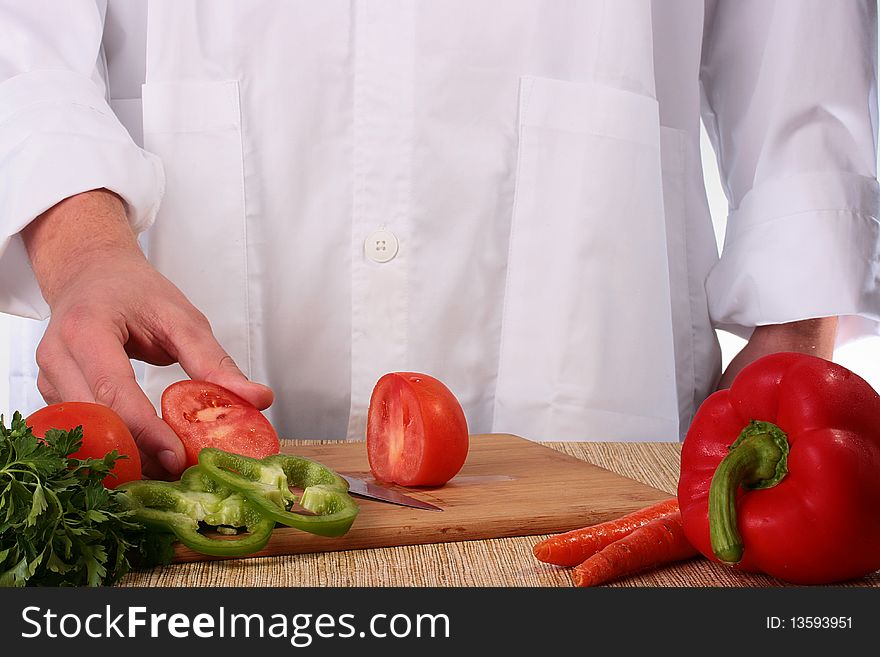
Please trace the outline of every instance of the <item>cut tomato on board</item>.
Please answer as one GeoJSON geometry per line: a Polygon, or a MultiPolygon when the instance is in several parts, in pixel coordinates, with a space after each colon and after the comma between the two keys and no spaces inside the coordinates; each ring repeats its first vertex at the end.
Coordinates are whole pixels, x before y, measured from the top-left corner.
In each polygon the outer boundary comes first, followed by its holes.
{"type": "Polygon", "coordinates": [[[458,473],[466,459],[469,443],[467,423],[461,406],[453,394],[442,382],[428,375],[410,372],[388,373],[380,378],[372,393],[368,412],[367,439],[368,458],[374,477],[378,480],[408,486],[442,486],[458,473]]]}

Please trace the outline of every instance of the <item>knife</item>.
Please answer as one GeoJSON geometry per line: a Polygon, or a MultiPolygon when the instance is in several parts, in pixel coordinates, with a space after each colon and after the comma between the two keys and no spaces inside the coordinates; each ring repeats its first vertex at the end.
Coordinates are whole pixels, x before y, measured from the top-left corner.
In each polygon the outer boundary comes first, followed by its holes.
{"type": "Polygon", "coordinates": [[[349,493],[362,497],[386,502],[398,505],[427,510],[438,511],[442,511],[441,508],[391,489],[386,488],[355,477],[341,475],[349,484],[349,493]]]}

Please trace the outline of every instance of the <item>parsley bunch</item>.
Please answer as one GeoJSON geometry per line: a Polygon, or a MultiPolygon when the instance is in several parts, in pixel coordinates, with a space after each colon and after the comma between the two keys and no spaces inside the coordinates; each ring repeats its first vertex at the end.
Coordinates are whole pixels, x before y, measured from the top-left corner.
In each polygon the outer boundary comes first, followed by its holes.
{"type": "Polygon", "coordinates": [[[82,443],[82,427],[70,431],[50,430],[42,440],[37,439],[17,411],[8,429],[0,415],[0,586],[46,585],[50,586],[109,585],[120,579],[131,567],[127,556],[130,550],[147,555],[148,564],[168,561],[171,536],[152,534],[132,518],[122,493],[106,489],[101,482],[112,469],[119,454],[114,450],[101,459],[77,459],[70,456],[78,451],[82,443]]]}

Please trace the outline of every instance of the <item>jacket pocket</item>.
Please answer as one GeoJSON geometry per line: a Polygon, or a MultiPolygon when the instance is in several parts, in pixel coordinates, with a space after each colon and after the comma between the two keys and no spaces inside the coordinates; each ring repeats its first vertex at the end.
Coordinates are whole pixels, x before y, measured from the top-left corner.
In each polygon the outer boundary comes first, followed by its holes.
{"type": "MultiPolygon", "coordinates": [[[[152,263],[184,292],[192,303],[207,316],[219,341],[246,373],[250,370],[246,205],[238,81],[176,82],[150,83],[143,86],[143,118],[144,148],[162,158],[166,176],[166,190],[155,226],[149,233],[146,247],[152,263]]],[[[178,366],[164,368],[147,368],[144,387],[155,402],[166,385],[186,375],[178,366]]]]}
{"type": "Polygon", "coordinates": [[[522,433],[535,439],[670,440],[677,438],[677,407],[660,159],[660,133],[657,101],[652,98],[606,86],[529,77],[521,81],[518,161],[495,412],[495,429],[522,433]]]}

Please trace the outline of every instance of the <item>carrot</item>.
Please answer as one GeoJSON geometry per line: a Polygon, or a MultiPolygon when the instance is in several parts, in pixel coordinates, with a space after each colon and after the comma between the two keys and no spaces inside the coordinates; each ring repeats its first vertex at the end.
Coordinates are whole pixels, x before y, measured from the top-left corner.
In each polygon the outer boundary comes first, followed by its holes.
{"type": "Polygon", "coordinates": [[[661,566],[698,555],[697,550],[692,547],[685,536],[680,512],[676,512],[638,528],[628,535],[612,543],[587,559],[573,570],[572,576],[575,584],[580,587],[595,586],[648,568],[661,566]]]}
{"type": "Polygon", "coordinates": [[[650,522],[679,510],[677,498],[671,498],[614,520],[556,535],[534,545],[533,552],[537,559],[543,562],[563,566],[575,566],[608,545],[650,522]]]}

